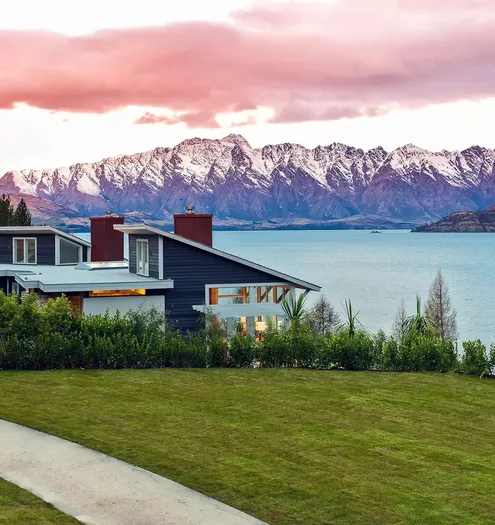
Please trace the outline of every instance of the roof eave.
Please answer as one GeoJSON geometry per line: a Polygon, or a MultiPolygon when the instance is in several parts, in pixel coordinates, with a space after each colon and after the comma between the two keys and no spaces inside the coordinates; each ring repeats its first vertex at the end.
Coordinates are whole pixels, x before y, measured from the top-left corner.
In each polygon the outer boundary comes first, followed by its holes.
{"type": "Polygon", "coordinates": [[[0,234],[7,234],[11,233],[14,234],[22,232],[26,232],[26,234],[29,234],[31,228],[31,234],[34,235],[37,233],[53,233],[54,235],[58,235],[70,241],[85,247],[91,248],[91,243],[71,234],[69,234],[51,226],[7,226],[3,227],[0,227],[0,234]]]}
{"type": "Polygon", "coordinates": [[[137,281],[131,282],[97,283],[93,282],[81,283],[44,283],[38,280],[25,280],[16,276],[16,281],[25,288],[39,289],[47,293],[82,292],[101,290],[130,290],[135,289],[158,290],[174,289],[174,280],[151,281],[145,282],[137,281]]]}
{"type": "Polygon", "coordinates": [[[143,223],[132,225],[114,225],[114,229],[123,233],[132,234],[156,234],[197,248],[244,265],[272,275],[300,287],[311,291],[320,292],[321,287],[312,283],[307,282],[253,262],[217,249],[191,240],[185,237],[180,236],[143,223]]]}

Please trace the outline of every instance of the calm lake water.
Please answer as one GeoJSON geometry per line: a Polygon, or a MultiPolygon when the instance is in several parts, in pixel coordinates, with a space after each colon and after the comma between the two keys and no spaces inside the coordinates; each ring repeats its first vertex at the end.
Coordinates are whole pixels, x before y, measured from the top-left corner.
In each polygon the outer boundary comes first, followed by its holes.
{"type": "MultiPolygon", "coordinates": [[[[470,233],[466,234],[419,234],[403,230],[385,231],[380,234],[372,234],[368,231],[282,231],[214,232],[214,246],[218,248],[322,286],[322,292],[342,315],[344,299],[351,299],[355,310],[360,312],[358,317],[364,326],[373,332],[382,327],[389,334],[400,302],[404,298],[408,312],[412,314],[415,310],[415,298],[418,293],[425,302],[429,287],[437,271],[441,267],[449,287],[452,302],[457,311],[460,340],[480,338],[485,343],[495,342],[494,306],[495,302],[495,281],[492,270],[495,259],[495,235],[470,233]]],[[[309,295],[314,300],[318,294],[313,293],[309,295]]]]}

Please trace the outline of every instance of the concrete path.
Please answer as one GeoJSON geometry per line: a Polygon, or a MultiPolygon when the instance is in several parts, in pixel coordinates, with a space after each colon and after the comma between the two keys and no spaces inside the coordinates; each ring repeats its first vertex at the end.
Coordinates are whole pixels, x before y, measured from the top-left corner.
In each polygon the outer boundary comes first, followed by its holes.
{"type": "Polygon", "coordinates": [[[9,481],[29,491],[85,524],[102,525],[261,525],[263,522],[215,500],[172,481],[145,470],[65,440],[5,421],[0,420],[0,476],[9,481]]]}

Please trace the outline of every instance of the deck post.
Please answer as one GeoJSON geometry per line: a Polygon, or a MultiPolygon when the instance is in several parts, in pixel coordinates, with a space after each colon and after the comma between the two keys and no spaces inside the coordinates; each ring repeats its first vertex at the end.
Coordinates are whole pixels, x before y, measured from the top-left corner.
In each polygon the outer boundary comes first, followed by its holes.
{"type": "Polygon", "coordinates": [[[235,329],[234,317],[229,317],[226,319],[227,325],[227,333],[230,337],[230,335],[234,335],[235,329]]]}
{"type": "Polygon", "coordinates": [[[255,317],[253,316],[249,316],[251,317],[247,317],[247,334],[253,337],[255,336],[255,317]]]}

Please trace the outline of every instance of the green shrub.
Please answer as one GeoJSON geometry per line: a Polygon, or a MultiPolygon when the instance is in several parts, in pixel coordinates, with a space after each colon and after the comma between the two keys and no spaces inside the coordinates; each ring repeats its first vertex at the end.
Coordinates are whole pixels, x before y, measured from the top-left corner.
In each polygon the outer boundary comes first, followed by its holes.
{"type": "Polygon", "coordinates": [[[400,352],[399,348],[400,344],[394,337],[392,337],[383,343],[382,347],[381,364],[381,370],[392,371],[400,371],[400,352]]]}
{"type": "Polygon", "coordinates": [[[487,352],[486,346],[482,344],[480,340],[475,341],[467,341],[463,342],[463,354],[460,361],[459,369],[461,373],[473,375],[482,375],[490,373],[491,365],[490,358],[487,352]]]}
{"type": "Polygon", "coordinates": [[[444,372],[455,369],[457,365],[457,353],[454,343],[447,341],[443,341],[439,338],[433,335],[425,335],[418,332],[403,337],[401,342],[392,337],[385,342],[382,347],[381,366],[383,370],[411,372],[414,371],[439,371],[444,372]]]}
{"type": "Polygon", "coordinates": [[[242,333],[238,333],[229,337],[229,364],[234,367],[243,368],[252,367],[255,359],[255,350],[254,341],[252,337],[248,335],[243,335],[242,333]]]}
{"type": "Polygon", "coordinates": [[[348,370],[366,370],[374,367],[374,360],[375,352],[373,339],[368,333],[361,329],[350,331],[347,329],[343,329],[330,339],[328,350],[326,357],[326,362],[336,367],[348,370]]]}
{"type": "Polygon", "coordinates": [[[292,361],[295,366],[306,368],[316,368],[320,366],[320,355],[322,346],[326,343],[327,339],[314,332],[308,324],[304,323],[292,323],[286,335],[287,341],[291,355],[292,361]]]}
{"type": "Polygon", "coordinates": [[[409,349],[410,355],[408,371],[436,371],[445,372],[455,368],[457,360],[457,356],[454,345],[451,341],[442,341],[440,338],[422,335],[419,335],[412,340],[409,349]]]}
{"type": "Polygon", "coordinates": [[[0,369],[35,370],[65,368],[110,368],[211,367],[252,367],[257,360],[260,367],[342,368],[352,370],[436,371],[458,370],[463,373],[480,375],[487,374],[495,367],[495,344],[488,349],[478,341],[468,341],[463,344],[464,352],[459,362],[454,344],[440,339],[432,331],[408,330],[399,338],[388,338],[381,330],[374,336],[361,329],[349,301],[347,305],[348,322],[334,334],[328,333],[324,335],[309,322],[295,317],[288,327],[277,328],[269,323],[261,342],[255,342],[252,337],[240,333],[227,337],[225,322],[215,320],[207,311],[203,317],[203,324],[197,332],[184,334],[172,327],[163,313],[155,309],[139,309],[126,314],[81,316],[73,311],[66,297],[39,301],[34,293],[22,297],[0,293],[0,369]]]}
{"type": "Polygon", "coordinates": [[[189,333],[183,338],[176,338],[175,354],[177,357],[177,363],[182,362],[176,365],[177,366],[196,368],[205,368],[211,365],[211,354],[203,333],[199,332],[200,333],[189,333]]]}
{"type": "Polygon", "coordinates": [[[1,338],[0,340],[0,369],[26,370],[30,369],[30,362],[29,355],[26,351],[26,347],[16,334],[10,334],[1,338]]]}
{"type": "Polygon", "coordinates": [[[376,370],[380,370],[384,369],[383,360],[384,348],[387,342],[387,337],[384,331],[381,328],[373,337],[374,345],[373,350],[372,363],[372,368],[376,370]]]}
{"type": "Polygon", "coordinates": [[[290,339],[286,328],[276,329],[270,322],[263,335],[263,339],[256,347],[256,358],[259,363],[259,366],[265,368],[293,366],[294,362],[291,350],[290,339]]]}

